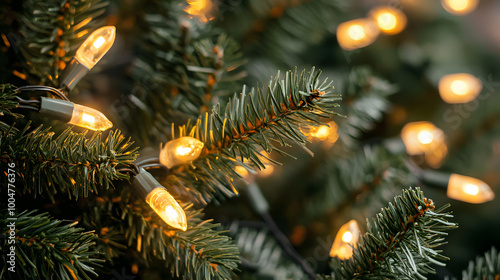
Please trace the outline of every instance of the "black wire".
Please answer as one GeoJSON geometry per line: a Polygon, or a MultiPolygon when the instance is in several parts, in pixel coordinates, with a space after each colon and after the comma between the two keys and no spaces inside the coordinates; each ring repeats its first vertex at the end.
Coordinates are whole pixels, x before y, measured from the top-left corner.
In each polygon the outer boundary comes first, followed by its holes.
{"type": "Polygon", "coordinates": [[[30,86],[23,86],[16,89],[22,92],[23,91],[43,91],[48,92],[57,97],[60,99],[68,101],[70,100],[59,90],[52,87],[45,86],[39,85],[32,85],[30,86]]]}
{"type": "Polygon", "coordinates": [[[300,265],[303,270],[308,276],[312,280],[316,279],[316,275],[312,269],[307,263],[296,251],[286,236],[282,233],[269,213],[260,213],[261,216],[268,228],[274,236],[279,244],[287,255],[293,260],[300,265]]]}
{"type": "Polygon", "coordinates": [[[147,168],[143,166],[147,166],[149,167],[156,166],[161,166],[161,164],[159,164],[159,157],[154,157],[150,158],[147,158],[140,161],[134,163],[140,168],[147,168]],[[153,166],[150,166],[151,165],[153,166]]]}
{"type": "Polygon", "coordinates": [[[20,103],[17,107],[19,108],[33,110],[38,111],[40,102],[37,100],[27,100],[23,99],[18,96],[16,96],[16,98],[19,102],[20,103]]]}

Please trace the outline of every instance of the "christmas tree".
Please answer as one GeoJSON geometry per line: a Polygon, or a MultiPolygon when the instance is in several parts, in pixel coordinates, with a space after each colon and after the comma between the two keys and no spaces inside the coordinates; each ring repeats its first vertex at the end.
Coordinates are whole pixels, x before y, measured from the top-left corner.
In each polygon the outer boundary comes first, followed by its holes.
{"type": "Polygon", "coordinates": [[[495,79],[500,73],[495,22],[500,7],[495,1],[462,0],[380,2],[323,0],[183,0],[113,1],[91,0],[5,0],[0,5],[2,20],[0,27],[0,104],[1,198],[0,202],[2,259],[0,279],[497,279],[500,274],[500,254],[496,251],[499,208],[494,204],[494,191],[499,182],[497,136],[500,130],[495,92],[500,83],[495,79]]]}

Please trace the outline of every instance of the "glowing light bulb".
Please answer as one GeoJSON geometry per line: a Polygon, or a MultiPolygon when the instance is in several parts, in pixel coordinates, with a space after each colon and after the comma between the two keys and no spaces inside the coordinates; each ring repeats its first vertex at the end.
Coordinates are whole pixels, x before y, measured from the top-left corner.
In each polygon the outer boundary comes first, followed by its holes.
{"type": "Polygon", "coordinates": [[[451,174],[449,179],[447,191],[447,195],[451,198],[456,200],[460,200],[465,202],[478,204],[490,201],[494,199],[495,195],[494,193],[488,185],[482,181],[478,179],[466,176],[455,174],[451,174]]]}
{"type": "Polygon", "coordinates": [[[427,164],[434,168],[439,167],[446,156],[448,151],[446,146],[444,132],[429,122],[413,122],[404,126],[401,132],[401,139],[403,140],[406,150],[409,155],[417,155],[424,154],[427,164]]]}
{"type": "Polygon", "coordinates": [[[432,132],[425,130],[419,132],[417,137],[420,143],[424,144],[428,144],[432,142],[433,138],[432,132]]]}
{"type": "Polygon", "coordinates": [[[351,220],[340,228],[336,236],[330,251],[330,257],[337,257],[340,259],[348,259],[352,257],[353,253],[353,248],[355,248],[359,239],[360,232],[358,224],[355,220],[351,220]]]}
{"type": "Polygon", "coordinates": [[[204,143],[197,139],[192,137],[183,137],[169,141],[165,144],[160,153],[159,159],[161,164],[169,168],[181,164],[187,163],[197,159],[200,155],[204,146],[204,143]]]}
{"type": "Polygon", "coordinates": [[[187,228],[187,220],[186,215],[183,209],[164,187],[157,187],[150,192],[146,197],[146,201],[155,212],[169,225],[175,228],[182,229],[184,232],[187,228]]]}
{"type": "Polygon", "coordinates": [[[249,174],[249,172],[245,167],[238,165],[239,166],[235,166],[235,172],[239,174],[242,178],[246,178],[249,174]]]}
{"type": "Polygon", "coordinates": [[[379,30],[374,22],[370,19],[357,19],[345,22],[338,25],[337,30],[337,39],[340,46],[345,50],[352,50],[367,46],[375,41],[379,34],[379,30]]]}
{"type": "Polygon", "coordinates": [[[464,15],[468,14],[476,9],[477,6],[479,1],[477,0],[441,0],[441,3],[445,10],[450,13],[456,15],[464,15]]]}
{"type": "Polygon", "coordinates": [[[320,141],[327,147],[331,146],[337,141],[339,137],[337,124],[332,121],[324,125],[317,127],[308,127],[300,130],[304,135],[308,137],[309,141],[320,141]]]}
{"type": "Polygon", "coordinates": [[[184,10],[184,11],[193,16],[197,18],[202,22],[206,22],[213,19],[213,16],[210,15],[213,9],[213,5],[211,1],[209,0],[187,0],[188,5],[184,10]]]}
{"type": "Polygon", "coordinates": [[[381,6],[375,8],[370,11],[370,16],[376,23],[381,32],[386,34],[393,35],[397,34],[404,30],[407,23],[407,19],[404,13],[400,10],[396,8],[389,6],[381,6]]]}
{"type": "Polygon", "coordinates": [[[71,124],[82,127],[92,130],[97,131],[103,131],[109,129],[114,125],[109,121],[104,114],[97,110],[78,104],[74,104],[74,107],[71,119],[68,123],[71,124]]]}
{"type": "Polygon", "coordinates": [[[456,74],[451,74],[443,76],[440,80],[438,86],[440,95],[443,100],[447,103],[451,104],[462,103],[466,103],[471,101],[475,99],[480,93],[483,87],[481,81],[477,78],[469,74],[465,73],[458,73],[456,74]]]}
{"type": "Polygon", "coordinates": [[[76,59],[82,64],[89,69],[93,68],[93,67],[106,53],[110,49],[114,42],[116,30],[114,26],[106,26],[98,29],[91,34],[84,42],[79,48],[76,53],[76,59]]]}

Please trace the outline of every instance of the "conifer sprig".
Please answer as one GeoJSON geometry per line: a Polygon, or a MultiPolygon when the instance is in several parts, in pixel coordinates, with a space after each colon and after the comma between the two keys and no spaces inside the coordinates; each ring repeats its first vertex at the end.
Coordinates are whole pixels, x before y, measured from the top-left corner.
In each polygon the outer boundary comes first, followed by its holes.
{"type": "Polygon", "coordinates": [[[31,131],[27,125],[22,131],[11,130],[3,132],[0,136],[0,158],[2,162],[15,162],[18,181],[23,181],[22,189],[24,193],[28,192],[35,196],[41,194],[53,200],[53,195],[59,192],[67,193],[78,198],[78,196],[87,196],[89,192],[97,192],[99,186],[107,188],[111,185],[113,180],[127,180],[130,174],[120,171],[120,167],[128,167],[137,157],[136,148],[131,147],[133,143],[123,137],[120,131],[114,131],[104,138],[102,133],[94,133],[90,138],[86,138],[86,133],[76,133],[69,128],[57,136],[48,128],[43,130],[41,126],[31,131]]]}
{"type": "Polygon", "coordinates": [[[475,261],[470,261],[467,269],[462,272],[462,280],[481,280],[485,279],[490,280],[498,279],[500,276],[500,254],[496,248],[492,247],[489,251],[484,254],[484,256],[478,256],[475,261]]]}
{"type": "MultiPolygon", "coordinates": [[[[15,227],[16,227],[15,242],[16,254],[16,273],[8,272],[6,254],[2,254],[2,261],[3,265],[0,273],[1,279],[37,279],[63,279],[67,280],[80,279],[91,279],[91,276],[97,276],[95,270],[103,261],[98,258],[100,253],[91,248],[95,245],[96,235],[92,232],[86,231],[82,228],[75,228],[76,222],[69,224],[64,224],[59,220],[52,219],[47,213],[36,213],[36,211],[25,211],[16,216],[15,227]]],[[[0,222],[2,230],[9,229],[7,226],[8,222],[7,218],[11,217],[6,211],[2,211],[0,222]]],[[[2,232],[1,244],[4,252],[8,252],[8,240],[9,232],[2,232]]]]}
{"type": "Polygon", "coordinates": [[[425,197],[419,188],[413,189],[403,190],[402,195],[395,197],[393,204],[391,203],[372,219],[368,223],[368,231],[362,236],[355,249],[352,258],[345,260],[333,258],[332,267],[334,279],[371,279],[375,278],[404,279],[426,279],[425,274],[436,272],[430,265],[439,265],[444,266],[444,261],[448,260],[436,247],[445,244],[444,238],[447,231],[456,227],[455,223],[446,220],[453,215],[443,212],[449,205],[437,209],[433,201],[425,197]]]}
{"type": "Polygon", "coordinates": [[[238,193],[233,179],[240,176],[233,170],[236,163],[261,169],[265,168],[265,162],[269,160],[263,152],[268,153],[274,151],[285,156],[289,155],[279,147],[289,146],[290,141],[304,147],[307,142],[307,138],[301,131],[299,127],[309,125],[319,125],[318,117],[330,117],[335,115],[334,108],[340,106],[336,103],[341,97],[333,94],[333,86],[327,79],[323,80],[319,79],[320,72],[315,72],[314,68],[309,72],[287,71],[283,78],[279,74],[264,88],[252,88],[248,93],[244,87],[240,96],[236,96],[229,101],[222,114],[220,105],[215,105],[210,116],[208,113],[193,124],[188,124],[179,128],[179,133],[174,133],[173,137],[191,136],[199,139],[206,144],[201,157],[189,164],[185,164],[171,169],[172,173],[166,178],[166,184],[179,186],[185,189],[178,191],[191,196],[191,201],[206,203],[214,198],[219,199],[232,196],[238,193]],[[190,186],[187,193],[186,186],[190,186]]]}

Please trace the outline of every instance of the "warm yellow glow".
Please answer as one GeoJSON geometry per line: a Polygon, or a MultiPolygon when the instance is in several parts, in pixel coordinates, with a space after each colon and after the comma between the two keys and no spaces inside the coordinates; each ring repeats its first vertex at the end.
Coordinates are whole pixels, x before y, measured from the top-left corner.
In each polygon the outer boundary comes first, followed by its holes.
{"type": "Polygon", "coordinates": [[[443,76],[440,80],[438,86],[440,95],[443,100],[444,101],[451,104],[462,103],[466,103],[471,101],[475,99],[480,93],[482,89],[482,85],[481,81],[477,78],[469,74],[465,73],[459,73],[455,74],[451,74],[443,76]]]}
{"type": "Polygon", "coordinates": [[[187,3],[190,5],[184,9],[184,11],[193,16],[197,18],[202,22],[206,22],[212,19],[210,15],[213,9],[213,5],[211,0],[187,0],[187,3]]]}
{"type": "Polygon", "coordinates": [[[249,174],[248,170],[244,167],[239,165],[235,167],[235,172],[241,175],[241,177],[246,178],[249,174]]]}
{"type": "Polygon", "coordinates": [[[76,53],[76,59],[89,69],[91,69],[106,53],[110,49],[114,42],[115,36],[116,31],[114,26],[106,26],[98,29],[91,34],[83,43],[79,48],[76,53]]]}
{"type": "Polygon", "coordinates": [[[105,115],[97,110],[84,106],[75,103],[71,120],[67,123],[82,127],[92,130],[99,131],[103,131],[108,129],[112,127],[113,125],[106,117],[105,115]]]}
{"type": "Polygon", "coordinates": [[[181,137],[167,142],[160,152],[159,160],[161,164],[169,168],[181,164],[187,163],[197,159],[200,155],[204,146],[204,143],[197,139],[192,137],[181,137]]]}
{"type": "Polygon", "coordinates": [[[328,147],[332,145],[337,141],[339,137],[337,124],[332,121],[326,124],[316,127],[310,127],[300,130],[304,135],[308,137],[309,141],[320,141],[328,147]]]}
{"type": "Polygon", "coordinates": [[[350,21],[344,22],[338,25],[337,30],[337,39],[340,46],[345,50],[351,50],[367,46],[375,41],[379,34],[379,30],[376,25],[374,21],[370,19],[356,19],[350,21]]]}
{"type": "Polygon", "coordinates": [[[448,151],[446,145],[444,132],[429,122],[413,122],[404,126],[401,132],[401,138],[405,144],[406,150],[409,155],[419,155],[424,154],[427,164],[432,167],[435,168],[439,167],[446,156],[448,151]]]}
{"type": "Polygon", "coordinates": [[[275,168],[274,165],[270,164],[265,164],[265,169],[262,169],[258,174],[259,177],[267,177],[273,174],[275,168]]]}
{"type": "Polygon", "coordinates": [[[417,137],[420,143],[424,144],[428,144],[432,142],[433,138],[433,136],[431,132],[427,130],[423,130],[419,132],[417,137]]]}
{"type": "Polygon", "coordinates": [[[169,225],[175,228],[182,229],[184,232],[187,228],[187,221],[185,213],[181,206],[177,202],[164,187],[158,187],[151,191],[146,198],[146,201],[155,212],[169,225]]]}
{"type": "Polygon", "coordinates": [[[356,40],[361,40],[366,37],[365,31],[363,27],[360,25],[356,24],[351,26],[348,28],[348,34],[351,39],[356,40]]]}
{"type": "Polygon", "coordinates": [[[451,174],[448,184],[447,193],[448,197],[470,203],[475,203],[475,204],[487,202],[493,200],[495,196],[494,192],[491,189],[487,184],[482,181],[478,179],[466,176],[455,174],[451,174]]]}
{"type": "Polygon", "coordinates": [[[347,243],[351,241],[352,239],[352,233],[349,231],[348,231],[344,233],[342,237],[342,241],[343,241],[347,243]]]}
{"type": "Polygon", "coordinates": [[[442,0],[441,2],[443,7],[450,13],[456,15],[465,15],[475,10],[477,6],[479,1],[477,0],[442,0]]]}
{"type": "Polygon", "coordinates": [[[97,49],[101,47],[105,42],[105,41],[104,37],[100,36],[94,41],[95,42],[91,45],[93,45],[93,47],[97,49]]]}
{"type": "Polygon", "coordinates": [[[337,257],[340,259],[349,259],[353,255],[353,250],[357,245],[358,240],[360,235],[360,232],[358,224],[355,220],[352,220],[342,226],[337,233],[330,252],[330,257],[337,257]]]}
{"type": "Polygon", "coordinates": [[[382,6],[374,8],[370,12],[370,16],[376,23],[381,32],[391,35],[397,34],[404,30],[407,23],[407,19],[404,13],[400,10],[396,8],[389,6],[382,6]]]}

